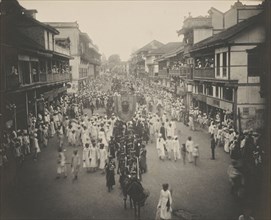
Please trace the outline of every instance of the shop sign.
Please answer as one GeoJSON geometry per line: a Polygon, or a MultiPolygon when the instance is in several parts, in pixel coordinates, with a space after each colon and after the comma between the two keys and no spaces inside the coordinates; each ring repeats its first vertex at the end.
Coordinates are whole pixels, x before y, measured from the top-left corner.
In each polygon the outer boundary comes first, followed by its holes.
{"type": "Polygon", "coordinates": [[[62,87],[58,89],[58,93],[62,93],[66,91],[67,89],[67,87],[63,86],[65,87],[62,87]]]}
{"type": "Polygon", "coordinates": [[[179,94],[180,93],[184,93],[185,92],[183,87],[177,87],[177,93],[179,94]]]}
{"type": "Polygon", "coordinates": [[[13,125],[13,120],[10,120],[6,122],[6,128],[10,129],[13,125]]]}
{"type": "Polygon", "coordinates": [[[234,104],[223,101],[220,101],[220,108],[224,110],[228,110],[232,111],[233,107],[233,105],[234,104]]]}
{"type": "Polygon", "coordinates": [[[18,58],[18,60],[21,61],[30,61],[30,57],[26,55],[20,55],[19,53],[18,58]]]}
{"type": "Polygon", "coordinates": [[[198,95],[200,94],[196,95],[196,99],[199,101],[204,102],[206,102],[206,96],[202,95],[198,95]]]}
{"type": "Polygon", "coordinates": [[[212,98],[207,97],[207,101],[206,99],[207,104],[212,106],[220,108],[220,101],[212,98]]]}
{"type": "Polygon", "coordinates": [[[192,92],[193,88],[192,90],[192,85],[190,84],[188,84],[187,87],[188,92],[192,92]]]}

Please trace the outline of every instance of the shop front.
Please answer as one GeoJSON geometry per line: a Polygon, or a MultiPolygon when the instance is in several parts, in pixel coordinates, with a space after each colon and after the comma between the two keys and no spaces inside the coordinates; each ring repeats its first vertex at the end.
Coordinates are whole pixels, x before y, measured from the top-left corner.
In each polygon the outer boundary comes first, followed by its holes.
{"type": "Polygon", "coordinates": [[[225,115],[228,117],[233,118],[233,106],[234,108],[233,102],[226,101],[222,100],[212,97],[207,96],[200,94],[193,94],[193,107],[198,107],[198,108],[201,112],[206,113],[212,118],[216,118],[218,121],[217,116],[218,114],[219,116],[219,121],[221,121],[224,119],[225,115]]]}
{"type": "Polygon", "coordinates": [[[206,101],[207,100],[206,96],[199,94],[193,94],[193,105],[194,107],[198,107],[201,112],[207,113],[207,109],[208,111],[206,101]]]}
{"type": "Polygon", "coordinates": [[[234,107],[232,102],[225,101],[210,97],[208,97],[206,98],[207,110],[208,114],[213,118],[216,118],[217,115],[221,115],[220,116],[219,120],[221,121],[224,120],[225,116],[225,115],[230,118],[233,119],[233,107],[234,107]]]}
{"type": "Polygon", "coordinates": [[[14,129],[14,130],[18,129],[22,129],[27,127],[27,116],[26,97],[25,92],[22,92],[18,93],[13,93],[7,94],[7,97],[5,105],[5,113],[4,111],[5,119],[5,128],[8,129],[14,129]]]}

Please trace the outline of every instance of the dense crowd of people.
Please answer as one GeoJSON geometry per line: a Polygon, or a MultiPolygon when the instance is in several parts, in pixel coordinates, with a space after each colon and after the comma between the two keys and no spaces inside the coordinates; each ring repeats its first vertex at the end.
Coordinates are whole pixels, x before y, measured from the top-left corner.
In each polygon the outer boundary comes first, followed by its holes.
{"type": "MultiPolygon", "coordinates": [[[[263,150],[263,138],[261,134],[251,130],[236,132],[230,112],[224,112],[224,117],[219,113],[211,115],[200,111],[198,107],[187,107],[184,103],[184,99],[160,88],[158,84],[148,82],[138,79],[125,79],[120,77],[112,78],[100,77],[89,84],[82,90],[75,94],[62,95],[52,102],[46,104],[43,112],[39,112],[36,117],[30,113],[28,119],[28,128],[3,132],[3,143],[0,149],[0,166],[4,166],[9,161],[8,151],[13,151],[17,167],[22,166],[25,159],[31,156],[35,161],[39,160],[39,155],[48,145],[50,139],[57,137],[57,179],[62,177],[66,178],[68,174],[67,164],[71,164],[71,170],[74,181],[78,179],[79,168],[82,167],[88,173],[99,170],[106,175],[106,185],[110,193],[115,183],[115,170],[120,176],[120,184],[124,177],[136,173],[137,179],[141,180],[142,174],[148,171],[146,155],[147,155],[146,145],[150,142],[156,144],[157,157],[164,162],[165,159],[175,161],[182,159],[183,163],[190,162],[197,166],[197,161],[199,157],[199,145],[193,142],[193,130],[208,130],[210,137],[211,159],[215,159],[215,149],[222,146],[225,152],[229,153],[232,163],[229,167],[228,173],[232,188],[232,193],[242,198],[254,191],[261,178],[264,151],[263,150]],[[129,121],[122,121],[114,112],[114,96],[119,96],[123,93],[135,94],[137,98],[137,106],[135,114],[129,121]],[[182,122],[190,128],[192,135],[183,143],[179,142],[179,132],[177,128],[177,122],[182,122]],[[72,160],[68,163],[65,151],[69,147],[73,148],[72,160]],[[111,89],[104,90],[103,85],[105,81],[111,81],[111,89]],[[91,115],[85,113],[84,109],[91,109],[91,115]],[[101,114],[99,109],[104,109],[106,114],[101,114]]],[[[162,197],[168,194],[168,186],[164,185],[158,207],[165,207],[162,197]]],[[[161,216],[165,216],[167,211],[163,210],[161,216]]]]}

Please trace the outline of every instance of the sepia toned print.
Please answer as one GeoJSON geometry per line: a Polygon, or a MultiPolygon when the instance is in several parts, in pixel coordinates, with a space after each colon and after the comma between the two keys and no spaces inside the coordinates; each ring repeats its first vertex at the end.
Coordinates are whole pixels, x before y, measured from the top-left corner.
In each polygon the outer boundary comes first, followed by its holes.
{"type": "Polygon", "coordinates": [[[242,1],[238,0],[220,1],[104,1],[0,0],[0,10],[1,55],[0,144],[0,219],[49,219],[99,219],[103,220],[114,219],[246,220],[270,220],[270,167],[269,132],[270,28],[270,1],[242,1]]]}

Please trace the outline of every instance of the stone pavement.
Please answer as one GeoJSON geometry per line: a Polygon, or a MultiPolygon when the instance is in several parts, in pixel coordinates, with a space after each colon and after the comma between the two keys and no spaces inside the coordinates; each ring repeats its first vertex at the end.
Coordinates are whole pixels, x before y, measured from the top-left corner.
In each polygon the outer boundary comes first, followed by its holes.
{"type": "MultiPolygon", "coordinates": [[[[57,154],[56,137],[49,141],[49,148],[43,149],[37,162],[35,162],[30,158],[25,162],[18,175],[18,187],[5,192],[2,199],[2,216],[4,220],[13,219],[99,219],[103,220],[108,219],[134,219],[134,214],[133,210],[124,210],[123,205],[123,198],[120,191],[118,181],[118,175],[116,175],[116,185],[113,191],[108,193],[105,184],[105,176],[99,171],[95,173],[86,173],[84,169],[80,169],[79,180],[73,184],[69,164],[68,167],[68,178],[56,180],[57,154]]],[[[210,160],[211,153],[209,143],[209,136],[204,132],[197,131],[193,132],[181,123],[178,124],[180,143],[184,143],[188,136],[192,136],[195,143],[199,143],[200,155],[199,162],[197,168],[192,164],[183,165],[181,159],[177,162],[166,160],[164,162],[158,159],[155,144],[152,143],[147,146],[147,154],[148,172],[143,175],[142,185],[150,191],[150,196],[147,200],[146,204],[141,210],[141,219],[154,219],[162,183],[168,183],[173,191],[173,208],[178,216],[192,216],[203,219],[210,220],[228,220],[237,219],[239,209],[232,197],[230,193],[230,187],[227,175],[227,168],[230,162],[229,155],[224,152],[222,148],[216,149],[216,160],[210,160]]],[[[72,154],[73,148],[65,145],[67,157],[69,162],[72,154]]],[[[174,219],[185,219],[183,218],[174,216],[174,219]]],[[[81,156],[81,148],[79,152],[81,156]]]]}

